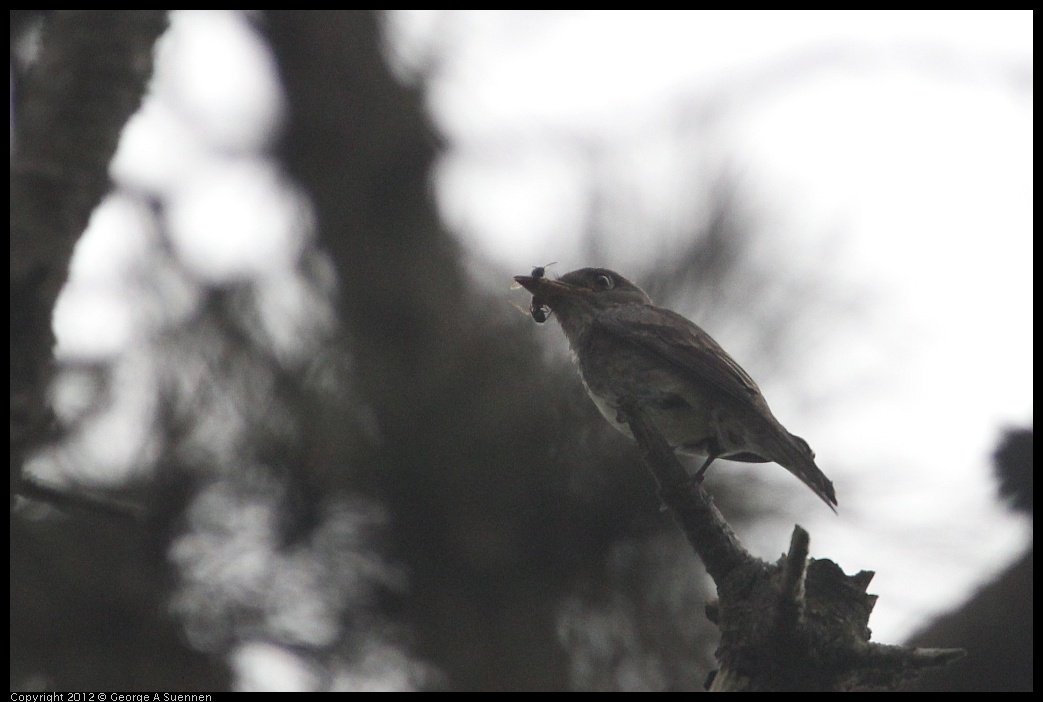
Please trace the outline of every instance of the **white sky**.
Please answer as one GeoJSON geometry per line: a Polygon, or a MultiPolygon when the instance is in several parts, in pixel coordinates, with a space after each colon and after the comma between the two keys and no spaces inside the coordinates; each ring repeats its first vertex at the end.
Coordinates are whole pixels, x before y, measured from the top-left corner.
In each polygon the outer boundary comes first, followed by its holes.
{"type": "MultiPolygon", "coordinates": [[[[758,534],[742,535],[757,554],[770,560],[785,549],[794,519],[811,530],[813,555],[835,559],[846,571],[877,570],[871,591],[881,596],[871,622],[875,640],[896,644],[930,615],[957,602],[1026,547],[1031,527],[996,507],[989,455],[1002,426],[1032,421],[1032,14],[1028,12],[490,12],[409,11],[392,15],[390,53],[415,70],[437,57],[429,104],[450,145],[434,176],[440,211],[464,244],[479,275],[497,266],[515,273],[555,260],[557,273],[597,263],[630,275],[672,242],[651,240],[652,230],[604,243],[605,260],[583,260],[580,243],[591,165],[581,157],[591,145],[630,177],[652,211],[675,208],[679,197],[703,200],[707,193],[679,191],[679,158],[691,158],[708,173],[736,166],[747,196],[765,213],[752,254],[784,272],[813,269],[842,300],[854,295],[863,303],[856,316],[814,320],[814,344],[792,375],[760,383],[780,420],[811,443],[836,486],[842,512],[836,519],[808,493],[803,503],[794,497],[801,488],[781,469],[722,467],[710,481],[737,481],[754,469],[785,491],[784,519],[758,534]],[[703,139],[697,150],[679,153],[673,141],[678,123],[703,139]]],[[[274,132],[284,109],[265,49],[232,13],[180,13],[167,39],[153,98],[129,126],[112,172],[119,181],[171,197],[171,241],[186,265],[204,279],[269,273],[278,255],[294,256],[307,206],[258,151],[274,132]],[[215,203],[243,202],[236,213],[221,209],[221,234],[214,233],[215,203]],[[220,157],[206,152],[217,141],[224,145],[220,157]]],[[[95,218],[55,318],[62,354],[113,353],[132,342],[134,324],[120,289],[100,290],[89,262],[116,266],[102,242],[123,240],[106,227],[135,218],[132,207],[116,200],[95,218]]],[[[710,330],[757,379],[765,378],[740,329],[710,330]]],[[[546,325],[547,343],[564,345],[559,332],[546,325]]]]}

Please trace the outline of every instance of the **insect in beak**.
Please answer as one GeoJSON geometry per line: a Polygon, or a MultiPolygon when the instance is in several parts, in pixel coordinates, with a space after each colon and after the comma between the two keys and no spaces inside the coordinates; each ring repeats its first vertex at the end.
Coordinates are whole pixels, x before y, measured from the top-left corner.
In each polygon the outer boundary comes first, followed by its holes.
{"type": "MultiPolygon", "coordinates": [[[[535,296],[533,296],[530,306],[529,313],[534,321],[542,324],[548,319],[551,312],[550,308],[535,296]]],[[[546,269],[557,262],[552,262],[541,266],[532,267],[531,278],[538,279],[545,277],[546,269]]],[[[511,284],[511,289],[516,289],[522,286],[516,281],[511,284]]]]}

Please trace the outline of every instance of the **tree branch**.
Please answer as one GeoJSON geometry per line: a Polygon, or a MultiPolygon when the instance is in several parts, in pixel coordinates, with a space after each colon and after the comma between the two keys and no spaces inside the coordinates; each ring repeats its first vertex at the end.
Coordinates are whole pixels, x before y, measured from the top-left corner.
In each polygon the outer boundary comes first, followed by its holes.
{"type": "Polygon", "coordinates": [[[849,577],[831,560],[808,559],[810,536],[801,526],[794,527],[789,552],[774,565],[759,560],[744,549],[700,483],[691,480],[667,443],[648,421],[637,402],[624,402],[621,410],[641,450],[645,463],[659,484],[661,498],[671,510],[718,588],[719,602],[708,607],[707,616],[721,629],[721,642],[716,654],[721,667],[709,686],[712,691],[741,690],[779,691],[790,690],[846,691],[860,689],[897,689],[927,667],[944,665],[965,655],[961,649],[919,649],[870,643],[868,620],[877,597],[866,592],[874,573],[865,570],[849,577]]]}

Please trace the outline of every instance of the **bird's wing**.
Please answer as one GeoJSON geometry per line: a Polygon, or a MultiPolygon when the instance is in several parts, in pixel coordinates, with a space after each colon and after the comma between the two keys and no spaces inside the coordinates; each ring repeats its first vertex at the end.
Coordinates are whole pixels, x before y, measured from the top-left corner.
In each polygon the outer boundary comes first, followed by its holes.
{"type": "Polygon", "coordinates": [[[634,344],[668,362],[697,381],[706,385],[746,406],[753,405],[767,409],[759,388],[749,375],[704,331],[686,318],[672,311],[650,305],[628,304],[614,307],[596,316],[594,324],[605,332],[627,343],[634,344]]]}
{"type": "Polygon", "coordinates": [[[739,460],[756,461],[766,458],[779,463],[807,485],[834,510],[837,502],[833,485],[815,464],[814,454],[804,440],[791,434],[776,421],[755,382],[707,333],[682,316],[669,310],[642,304],[623,304],[603,311],[596,315],[593,323],[598,330],[611,335],[623,343],[634,345],[664,360],[696,382],[701,383],[753,410],[753,414],[769,425],[771,443],[764,447],[769,452],[763,457],[758,454],[743,454],[731,457],[739,460]]]}

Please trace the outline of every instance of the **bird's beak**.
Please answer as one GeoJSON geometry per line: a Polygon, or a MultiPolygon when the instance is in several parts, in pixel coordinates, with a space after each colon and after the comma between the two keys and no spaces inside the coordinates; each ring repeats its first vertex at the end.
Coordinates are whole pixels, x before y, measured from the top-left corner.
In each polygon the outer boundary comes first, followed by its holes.
{"type": "Polygon", "coordinates": [[[576,290],[573,286],[554,280],[543,277],[522,276],[514,276],[515,281],[535,296],[545,301],[553,307],[554,301],[574,295],[576,290]]]}

